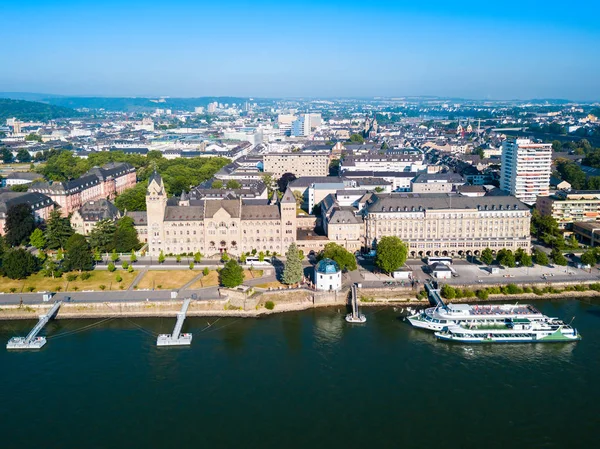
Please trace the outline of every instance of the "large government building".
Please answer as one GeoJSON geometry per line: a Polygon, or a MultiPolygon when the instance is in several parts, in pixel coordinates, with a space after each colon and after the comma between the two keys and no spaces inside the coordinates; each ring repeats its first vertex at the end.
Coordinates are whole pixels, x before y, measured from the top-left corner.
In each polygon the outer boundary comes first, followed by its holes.
{"type": "Polygon", "coordinates": [[[296,240],[297,229],[296,200],[292,192],[288,189],[280,200],[273,200],[267,204],[259,203],[255,200],[233,199],[207,199],[191,200],[184,194],[179,198],[168,198],[162,178],[155,172],[150,179],[146,196],[149,255],[158,256],[160,252],[178,254],[194,252],[198,251],[207,256],[225,252],[236,255],[253,250],[285,253],[289,245],[296,240]]]}
{"type": "Polygon", "coordinates": [[[497,196],[469,197],[452,194],[375,194],[367,201],[364,209],[366,246],[372,248],[381,237],[395,235],[402,239],[409,247],[409,257],[421,257],[429,255],[439,255],[460,256],[476,254],[488,247],[494,251],[506,248],[514,251],[521,248],[529,253],[531,244],[530,237],[530,224],[531,214],[528,207],[513,196],[497,196]]]}

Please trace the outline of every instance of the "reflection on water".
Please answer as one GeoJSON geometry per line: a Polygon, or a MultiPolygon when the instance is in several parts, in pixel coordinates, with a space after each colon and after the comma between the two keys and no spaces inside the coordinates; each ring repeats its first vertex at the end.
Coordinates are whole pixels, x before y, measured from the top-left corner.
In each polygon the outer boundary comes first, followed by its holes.
{"type": "MultiPolygon", "coordinates": [[[[191,347],[156,348],[156,333],[171,332],[176,319],[161,318],[108,321],[81,332],[95,320],[60,320],[51,322],[43,332],[49,336],[48,344],[39,352],[10,353],[0,348],[0,379],[2,402],[0,409],[4,447],[89,448],[173,447],[173,429],[177,429],[177,444],[186,447],[201,445],[215,449],[239,447],[302,449],[309,447],[356,449],[365,447],[446,448],[596,447],[597,424],[596,397],[600,397],[597,379],[600,372],[600,307],[598,303],[536,302],[542,313],[568,319],[572,315],[584,339],[577,343],[494,345],[464,345],[437,341],[431,332],[416,329],[398,318],[400,312],[378,307],[363,308],[368,320],[363,326],[344,322],[345,310],[335,308],[277,315],[256,319],[189,317],[182,329],[195,335],[191,347]],[[440,431],[431,431],[434,413],[439,417],[440,431]],[[66,425],[56,425],[56,409],[66,425]],[[35,382],[23,382],[27,376],[35,376],[35,382]]],[[[35,321],[0,322],[0,343],[15,335],[26,335],[35,321]]]]}

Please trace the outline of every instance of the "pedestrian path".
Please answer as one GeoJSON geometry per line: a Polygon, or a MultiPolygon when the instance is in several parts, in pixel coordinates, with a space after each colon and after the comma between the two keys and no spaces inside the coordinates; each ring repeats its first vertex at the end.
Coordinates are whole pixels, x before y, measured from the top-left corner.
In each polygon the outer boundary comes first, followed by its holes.
{"type": "Polygon", "coordinates": [[[130,291],[132,291],[134,286],[138,285],[138,284],[146,273],[147,273],[148,269],[146,268],[144,269],[143,269],[139,272],[130,285],[127,290],[130,291]]]}
{"type": "Polygon", "coordinates": [[[188,282],[179,288],[179,291],[182,291],[187,289],[197,281],[203,277],[203,273],[199,273],[198,275],[193,278],[188,282]]]}

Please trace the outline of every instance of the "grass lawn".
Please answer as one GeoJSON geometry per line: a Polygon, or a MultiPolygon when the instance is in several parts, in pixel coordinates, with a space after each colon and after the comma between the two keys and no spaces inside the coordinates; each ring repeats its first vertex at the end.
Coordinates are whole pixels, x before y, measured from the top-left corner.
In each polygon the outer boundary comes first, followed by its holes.
{"type": "Polygon", "coordinates": [[[61,291],[101,290],[99,285],[104,285],[106,289],[119,290],[122,284],[123,289],[127,289],[137,274],[137,272],[129,273],[124,270],[118,270],[112,273],[98,270],[98,271],[90,271],[91,277],[85,281],[80,279],[78,272],[73,272],[78,276],[77,280],[70,282],[67,281],[67,272],[60,278],[53,279],[50,277],[44,277],[40,273],[35,274],[24,280],[14,280],[4,277],[0,277],[0,291],[8,293],[15,287],[17,293],[29,291],[30,287],[34,288],[33,292],[40,291],[52,291],[56,292],[60,288],[61,291]],[[116,280],[117,275],[121,276],[123,280],[120,284],[116,280]]]}
{"type": "Polygon", "coordinates": [[[180,288],[196,276],[200,274],[200,271],[187,269],[185,270],[149,270],[140,281],[137,286],[140,289],[169,289],[180,288]]]}
{"type": "MultiPolygon", "coordinates": [[[[207,276],[204,276],[191,285],[189,289],[198,289],[206,287],[219,286],[219,277],[217,271],[211,270],[207,276]]],[[[255,279],[261,277],[263,274],[263,270],[244,270],[244,276],[245,280],[255,279]]]]}

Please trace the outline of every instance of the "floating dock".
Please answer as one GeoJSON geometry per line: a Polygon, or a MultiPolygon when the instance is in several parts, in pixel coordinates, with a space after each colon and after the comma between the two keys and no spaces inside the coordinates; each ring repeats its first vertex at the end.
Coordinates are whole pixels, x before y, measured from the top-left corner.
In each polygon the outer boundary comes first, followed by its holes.
{"type": "Polygon", "coordinates": [[[157,338],[157,346],[175,346],[190,345],[192,340],[192,333],[187,333],[181,334],[181,330],[183,326],[188,308],[192,298],[186,298],[184,301],[180,312],[177,313],[177,320],[172,334],[160,334],[157,338]]]}
{"type": "Polygon", "coordinates": [[[352,313],[346,315],[345,320],[350,323],[366,323],[366,316],[360,313],[359,311],[357,293],[357,285],[353,283],[351,290],[351,301],[352,313]]]}
{"type": "Polygon", "coordinates": [[[50,319],[54,317],[61,305],[63,301],[56,301],[47,314],[39,316],[39,320],[38,322],[26,337],[12,337],[7,344],[7,349],[18,350],[23,350],[40,349],[47,343],[46,337],[38,337],[37,335],[43,328],[47,324],[50,319]]]}

